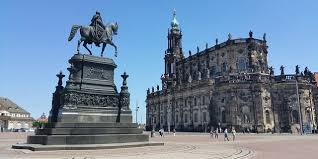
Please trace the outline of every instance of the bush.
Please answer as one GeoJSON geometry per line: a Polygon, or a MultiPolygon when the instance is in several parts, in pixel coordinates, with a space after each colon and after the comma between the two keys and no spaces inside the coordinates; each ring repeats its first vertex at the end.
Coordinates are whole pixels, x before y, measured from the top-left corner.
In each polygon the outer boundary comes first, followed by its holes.
{"type": "Polygon", "coordinates": [[[33,127],[39,128],[44,127],[47,123],[48,122],[40,121],[34,121],[32,124],[33,127]]]}

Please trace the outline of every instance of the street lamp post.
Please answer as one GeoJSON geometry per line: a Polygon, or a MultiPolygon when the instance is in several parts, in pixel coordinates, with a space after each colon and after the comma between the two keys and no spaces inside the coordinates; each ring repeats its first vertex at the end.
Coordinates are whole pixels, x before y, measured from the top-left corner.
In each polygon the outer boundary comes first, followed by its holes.
{"type": "Polygon", "coordinates": [[[136,107],[136,122],[138,125],[138,113],[139,107],[137,102],[136,107]]]}

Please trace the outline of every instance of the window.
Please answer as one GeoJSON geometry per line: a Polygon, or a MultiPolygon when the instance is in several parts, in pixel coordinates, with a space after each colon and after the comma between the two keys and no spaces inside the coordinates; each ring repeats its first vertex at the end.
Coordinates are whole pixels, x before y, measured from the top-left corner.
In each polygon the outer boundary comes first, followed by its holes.
{"type": "Polygon", "coordinates": [[[207,122],[206,116],[206,112],[203,112],[203,122],[207,122]]]}
{"type": "Polygon", "coordinates": [[[188,114],[185,114],[185,123],[189,122],[188,121],[188,114]]]}
{"type": "Polygon", "coordinates": [[[246,69],[246,60],[244,59],[239,59],[238,62],[237,66],[238,70],[240,70],[241,71],[246,69]]]}
{"type": "Polygon", "coordinates": [[[299,123],[299,118],[298,111],[294,110],[292,112],[292,123],[299,123]]]}
{"type": "Polygon", "coordinates": [[[176,115],[175,118],[176,123],[178,123],[178,115],[176,115]]]}
{"type": "Polygon", "coordinates": [[[198,114],[196,113],[194,113],[194,122],[198,122],[198,114]]]}
{"type": "Polygon", "coordinates": [[[202,105],[205,105],[205,96],[202,96],[202,105]]]}
{"type": "Polygon", "coordinates": [[[227,65],[224,61],[224,63],[222,63],[222,66],[221,71],[224,72],[227,70],[227,65]]]}
{"type": "Polygon", "coordinates": [[[265,113],[266,119],[266,123],[268,124],[272,123],[270,121],[270,114],[268,110],[266,110],[265,113]]]}
{"type": "Polygon", "coordinates": [[[216,66],[212,66],[210,72],[211,75],[215,75],[216,73],[216,66]]]}
{"type": "Polygon", "coordinates": [[[243,117],[243,123],[250,123],[249,115],[248,114],[244,114],[243,117]]]}
{"type": "Polygon", "coordinates": [[[306,116],[307,122],[311,122],[311,118],[310,111],[308,109],[306,112],[306,116]]]}
{"type": "Polygon", "coordinates": [[[172,73],[176,73],[174,71],[174,63],[171,63],[170,70],[171,68],[170,72],[172,73]]]}
{"type": "Polygon", "coordinates": [[[222,123],[226,123],[226,114],[224,109],[221,113],[221,115],[222,123]]]}

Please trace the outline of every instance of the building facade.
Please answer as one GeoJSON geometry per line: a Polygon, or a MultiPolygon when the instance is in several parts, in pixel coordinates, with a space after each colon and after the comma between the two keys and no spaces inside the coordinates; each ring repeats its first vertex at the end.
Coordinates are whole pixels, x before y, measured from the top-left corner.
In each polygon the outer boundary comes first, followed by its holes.
{"type": "Polygon", "coordinates": [[[30,129],[32,126],[33,118],[29,115],[31,114],[19,106],[9,99],[7,98],[0,97],[0,131],[11,131],[22,128],[26,130],[30,129]]]}
{"type": "Polygon", "coordinates": [[[268,55],[266,37],[265,33],[262,39],[257,39],[253,37],[253,32],[249,31],[249,37],[245,38],[233,39],[230,33],[228,36],[228,40],[220,44],[217,39],[214,46],[208,48],[208,44],[201,52],[197,47],[197,51],[194,55],[189,50],[189,55],[186,59],[182,48],[182,33],[174,12],[170,28],[168,34],[168,47],[165,52],[164,59],[165,64],[164,73],[161,77],[162,83],[162,87],[153,88],[147,90],[146,106],[146,130],[163,128],[167,130],[175,129],[179,131],[208,131],[212,128],[217,128],[234,127],[239,131],[246,131],[265,132],[269,131],[282,132],[299,131],[301,127],[310,125],[312,128],[316,127],[317,115],[315,109],[317,106],[317,89],[313,75],[307,67],[304,72],[300,72],[298,65],[294,74],[285,74],[283,65],[279,75],[274,75],[273,68],[268,66],[267,55],[268,55]]]}

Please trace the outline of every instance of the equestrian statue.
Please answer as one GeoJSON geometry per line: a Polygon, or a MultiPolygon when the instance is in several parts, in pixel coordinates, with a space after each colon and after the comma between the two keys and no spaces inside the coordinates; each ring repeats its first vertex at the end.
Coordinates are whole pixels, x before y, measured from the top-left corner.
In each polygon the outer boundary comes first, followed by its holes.
{"type": "Polygon", "coordinates": [[[87,44],[95,44],[95,46],[100,47],[100,44],[104,44],[102,46],[101,56],[103,56],[103,53],[107,44],[109,44],[114,47],[115,51],[115,57],[117,57],[117,47],[112,41],[112,39],[113,35],[117,35],[118,26],[117,22],[113,22],[106,25],[104,25],[101,16],[99,12],[96,12],[96,13],[91,20],[91,24],[89,26],[73,25],[70,34],[67,41],[71,41],[74,37],[78,29],[80,29],[80,33],[81,37],[78,41],[77,50],[78,55],[79,53],[79,48],[81,43],[84,42],[83,45],[88,51],[92,56],[92,54],[91,50],[87,47],[87,44]]]}

